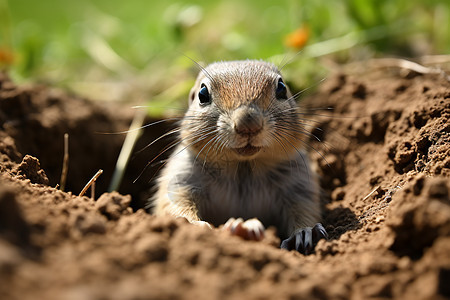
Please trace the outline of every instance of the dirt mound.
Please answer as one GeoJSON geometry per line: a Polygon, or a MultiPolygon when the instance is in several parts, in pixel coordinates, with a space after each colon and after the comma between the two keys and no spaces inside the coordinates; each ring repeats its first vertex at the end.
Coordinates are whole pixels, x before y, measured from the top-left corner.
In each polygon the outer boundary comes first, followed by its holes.
{"type": "MultiPolygon", "coordinates": [[[[303,101],[313,133],[308,146],[321,178],[324,191],[324,223],[330,235],[330,241],[320,241],[313,255],[307,256],[278,249],[279,240],[270,229],[264,242],[248,242],[216,230],[212,231],[194,226],[181,219],[157,218],[138,208],[149,195],[149,180],[158,167],[151,168],[135,185],[130,184],[160,148],[138,155],[133,160],[120,193],[104,193],[124,137],[120,135],[105,135],[98,132],[117,132],[127,129],[133,111],[110,104],[97,104],[43,87],[16,87],[4,74],[0,76],[0,286],[0,299],[199,299],[241,298],[258,299],[363,299],[367,298],[444,299],[450,296],[450,83],[436,76],[421,76],[403,78],[393,73],[372,73],[362,76],[336,75],[325,82],[317,94],[303,101]],[[63,154],[63,134],[70,134],[70,161],[67,193],[52,187],[59,183],[63,154]],[[106,170],[97,184],[97,199],[75,196],[99,168],[106,170]]],[[[159,136],[168,126],[163,124],[147,130],[138,148],[159,136]]]]}

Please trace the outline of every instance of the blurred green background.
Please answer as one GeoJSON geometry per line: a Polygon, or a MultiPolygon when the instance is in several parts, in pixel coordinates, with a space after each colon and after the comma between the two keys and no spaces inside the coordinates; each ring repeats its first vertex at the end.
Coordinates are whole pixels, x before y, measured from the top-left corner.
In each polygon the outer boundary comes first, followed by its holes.
{"type": "Polygon", "coordinates": [[[0,0],[0,67],[8,70],[15,81],[41,82],[65,88],[92,99],[138,102],[147,100],[178,103],[179,98],[185,100],[198,69],[187,56],[203,65],[218,60],[243,59],[249,58],[270,60],[279,66],[289,62],[282,70],[295,90],[306,88],[318,82],[333,64],[361,61],[374,57],[416,57],[425,55],[450,53],[450,1],[366,0],[328,1],[285,0],[279,1],[255,0],[206,1],[86,0],[71,1],[67,0],[0,0]]]}

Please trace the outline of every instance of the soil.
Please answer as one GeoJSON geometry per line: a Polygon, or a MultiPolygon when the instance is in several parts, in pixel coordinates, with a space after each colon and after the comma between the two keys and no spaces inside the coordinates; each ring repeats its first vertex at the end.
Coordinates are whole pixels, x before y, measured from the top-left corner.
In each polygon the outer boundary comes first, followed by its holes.
{"type": "MultiPolygon", "coordinates": [[[[160,165],[149,166],[136,182],[132,183],[150,160],[162,151],[164,144],[154,146],[134,155],[119,192],[105,193],[123,140],[124,134],[113,134],[127,129],[135,112],[127,106],[93,102],[51,88],[40,86],[17,86],[3,73],[0,78],[0,299],[345,299],[449,299],[450,293],[450,83],[440,76],[413,74],[403,78],[395,69],[352,74],[331,75],[318,92],[302,101],[312,134],[307,147],[321,177],[324,210],[323,223],[331,238],[319,241],[313,254],[308,256],[278,249],[279,240],[271,228],[262,242],[245,241],[220,231],[197,227],[181,219],[155,217],[141,209],[151,192],[151,182],[160,165]],[[69,133],[69,164],[66,193],[58,189],[63,161],[63,133],[69,133]],[[96,197],[77,195],[99,168],[105,171],[96,182],[96,197]]],[[[146,129],[135,149],[140,149],[174,125],[163,123],[146,129]]]]}

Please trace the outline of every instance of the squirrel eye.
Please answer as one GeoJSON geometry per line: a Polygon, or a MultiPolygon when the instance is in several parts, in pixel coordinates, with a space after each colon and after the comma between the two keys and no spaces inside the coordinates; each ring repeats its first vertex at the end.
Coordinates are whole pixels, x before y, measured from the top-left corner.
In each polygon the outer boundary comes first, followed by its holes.
{"type": "Polygon", "coordinates": [[[198,94],[199,99],[201,104],[205,105],[211,103],[211,100],[209,92],[205,84],[203,84],[202,83],[201,88],[198,94]]]}
{"type": "Polygon", "coordinates": [[[281,78],[278,81],[277,87],[275,92],[277,100],[278,99],[287,99],[287,90],[286,86],[281,78]]]}

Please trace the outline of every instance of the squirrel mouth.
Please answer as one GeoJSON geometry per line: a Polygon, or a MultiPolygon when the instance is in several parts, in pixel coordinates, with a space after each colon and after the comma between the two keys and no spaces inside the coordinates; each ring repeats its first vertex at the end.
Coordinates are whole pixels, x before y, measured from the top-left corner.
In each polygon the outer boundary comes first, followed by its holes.
{"type": "Polygon", "coordinates": [[[245,147],[237,148],[234,149],[239,155],[244,156],[251,156],[255,154],[260,151],[261,147],[256,147],[249,144],[248,143],[245,147]]]}

